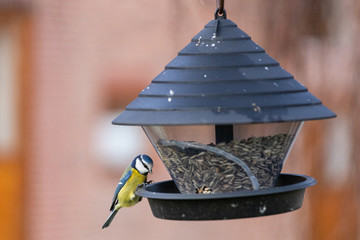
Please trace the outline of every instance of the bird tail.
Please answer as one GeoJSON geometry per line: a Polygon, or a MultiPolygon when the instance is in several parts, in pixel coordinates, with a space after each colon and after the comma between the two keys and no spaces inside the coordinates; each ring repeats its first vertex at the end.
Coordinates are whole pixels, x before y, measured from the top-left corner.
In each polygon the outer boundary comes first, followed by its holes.
{"type": "Polygon", "coordinates": [[[102,227],[102,229],[103,229],[109,226],[113,220],[115,216],[118,211],[118,209],[116,210],[115,208],[111,213],[106,221],[102,227]]]}

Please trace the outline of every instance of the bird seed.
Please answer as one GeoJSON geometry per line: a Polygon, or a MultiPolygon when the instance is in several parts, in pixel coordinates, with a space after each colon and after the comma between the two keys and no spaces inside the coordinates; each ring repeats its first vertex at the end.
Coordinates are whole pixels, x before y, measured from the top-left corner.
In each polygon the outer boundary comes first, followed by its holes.
{"type": "Polygon", "coordinates": [[[194,142],[187,142],[158,140],[160,155],[171,176],[177,185],[181,193],[200,193],[204,194],[226,192],[230,192],[242,190],[251,190],[255,188],[257,183],[260,190],[274,186],[282,168],[284,159],[288,151],[294,135],[282,134],[262,137],[253,137],[241,140],[233,140],[227,143],[223,142],[215,145],[214,144],[204,145],[194,142]]]}

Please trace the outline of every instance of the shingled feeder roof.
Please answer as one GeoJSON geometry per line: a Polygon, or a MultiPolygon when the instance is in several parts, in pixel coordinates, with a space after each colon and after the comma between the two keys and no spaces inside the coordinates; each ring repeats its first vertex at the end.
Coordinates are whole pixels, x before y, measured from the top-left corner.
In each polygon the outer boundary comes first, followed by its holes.
{"type": "Polygon", "coordinates": [[[202,31],[192,38],[191,42],[183,49],[179,53],[151,83],[151,84],[142,91],[135,100],[128,105],[123,113],[112,122],[119,125],[178,125],[201,124],[228,124],[261,123],[311,120],[335,117],[334,113],[326,107],[289,73],[280,66],[278,62],[267,54],[261,47],[251,40],[250,36],[238,28],[236,24],[227,19],[217,19],[209,22],[202,31]]]}

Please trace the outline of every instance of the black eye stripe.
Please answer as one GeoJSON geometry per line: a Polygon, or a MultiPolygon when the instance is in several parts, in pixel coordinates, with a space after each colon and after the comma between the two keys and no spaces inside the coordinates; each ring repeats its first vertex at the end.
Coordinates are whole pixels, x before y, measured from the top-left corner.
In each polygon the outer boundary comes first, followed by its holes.
{"type": "Polygon", "coordinates": [[[149,170],[149,167],[142,161],[141,161],[144,167],[148,170],[149,170]]]}

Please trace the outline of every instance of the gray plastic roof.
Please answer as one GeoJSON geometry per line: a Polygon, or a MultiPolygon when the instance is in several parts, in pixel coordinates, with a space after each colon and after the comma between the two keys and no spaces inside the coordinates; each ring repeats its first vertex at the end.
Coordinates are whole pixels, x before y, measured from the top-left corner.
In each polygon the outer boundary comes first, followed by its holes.
{"type": "Polygon", "coordinates": [[[238,28],[235,23],[227,19],[217,19],[209,22],[202,31],[195,36],[191,41],[165,68],[138,96],[113,122],[113,124],[124,125],[179,125],[202,124],[231,124],[297,121],[331,118],[337,115],[327,108],[287,71],[282,68],[276,60],[271,57],[259,46],[251,40],[250,36],[238,28]]]}

